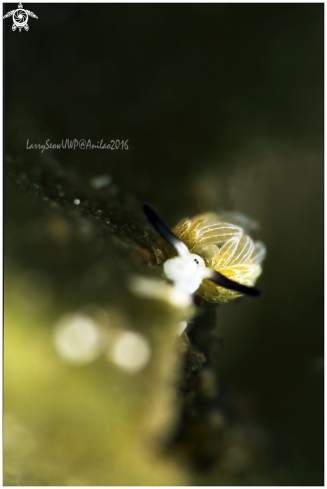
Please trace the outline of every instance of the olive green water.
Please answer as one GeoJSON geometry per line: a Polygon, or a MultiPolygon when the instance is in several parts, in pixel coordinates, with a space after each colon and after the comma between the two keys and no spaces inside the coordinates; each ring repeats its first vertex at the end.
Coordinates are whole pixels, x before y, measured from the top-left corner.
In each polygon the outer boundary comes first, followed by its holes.
{"type": "Polygon", "coordinates": [[[323,485],[323,6],[319,4],[98,5],[28,4],[39,19],[29,18],[29,32],[11,32],[12,17],[5,21],[5,62],[4,259],[5,270],[4,363],[4,485],[323,485]],[[268,252],[257,287],[263,292],[259,299],[246,298],[232,305],[176,307],[165,298],[151,299],[132,293],[131,277],[161,278],[161,242],[144,218],[142,204],[150,204],[170,227],[181,218],[205,211],[238,210],[261,223],[255,237],[265,242],[268,252]],[[52,144],[68,139],[99,141],[128,140],[128,150],[26,149],[28,144],[44,144],[48,138],[52,144]],[[68,325],[72,318],[85,318],[88,341],[75,335],[73,343],[59,335],[64,319],[68,325]],[[135,338],[128,357],[116,351],[121,338],[135,338]],[[183,336],[176,335],[180,322],[194,317],[183,336]],[[92,179],[106,175],[100,186],[92,179]],[[138,357],[130,363],[136,350],[138,357]]]}

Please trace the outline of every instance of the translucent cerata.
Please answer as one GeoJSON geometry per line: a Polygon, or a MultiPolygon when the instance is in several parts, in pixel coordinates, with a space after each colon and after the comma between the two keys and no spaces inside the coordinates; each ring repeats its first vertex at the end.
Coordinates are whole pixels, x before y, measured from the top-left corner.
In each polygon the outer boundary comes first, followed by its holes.
{"type": "MultiPolygon", "coordinates": [[[[191,219],[185,218],[177,224],[173,231],[186,245],[191,253],[198,254],[204,259],[206,266],[215,270],[232,280],[245,285],[253,286],[262,271],[261,264],[266,255],[265,245],[259,241],[254,241],[246,232],[256,227],[256,223],[242,214],[231,212],[221,214],[211,213],[199,214],[191,219]]],[[[232,291],[217,285],[205,278],[196,293],[209,302],[220,303],[225,303],[242,296],[239,292],[232,291]]]]}

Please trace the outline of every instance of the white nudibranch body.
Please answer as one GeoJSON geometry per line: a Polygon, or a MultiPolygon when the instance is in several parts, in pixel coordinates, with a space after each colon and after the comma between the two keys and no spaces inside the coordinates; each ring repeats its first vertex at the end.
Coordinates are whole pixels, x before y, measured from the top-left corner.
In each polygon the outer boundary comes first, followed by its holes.
{"type": "Polygon", "coordinates": [[[198,255],[187,252],[187,254],[167,260],[164,264],[164,271],[167,278],[175,283],[178,288],[189,294],[193,294],[200,286],[204,278],[208,276],[208,272],[204,260],[198,255]]]}

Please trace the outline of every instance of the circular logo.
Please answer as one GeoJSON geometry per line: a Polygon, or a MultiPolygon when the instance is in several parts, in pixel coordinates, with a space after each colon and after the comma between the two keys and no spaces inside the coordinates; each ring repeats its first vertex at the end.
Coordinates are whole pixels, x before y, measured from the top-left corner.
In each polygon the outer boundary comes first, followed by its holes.
{"type": "Polygon", "coordinates": [[[28,20],[28,16],[27,12],[23,9],[18,9],[14,12],[13,17],[13,21],[15,25],[19,28],[24,27],[28,20]]]}

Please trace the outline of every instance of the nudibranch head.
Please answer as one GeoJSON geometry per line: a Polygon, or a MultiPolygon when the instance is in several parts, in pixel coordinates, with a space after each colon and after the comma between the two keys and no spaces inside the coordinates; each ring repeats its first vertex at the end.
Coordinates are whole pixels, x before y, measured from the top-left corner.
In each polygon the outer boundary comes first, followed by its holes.
{"type": "Polygon", "coordinates": [[[167,260],[164,264],[164,270],[167,278],[178,284],[179,288],[187,293],[191,294],[197,291],[203,280],[207,275],[206,264],[202,257],[197,254],[189,253],[187,255],[179,256],[167,260]]]}

